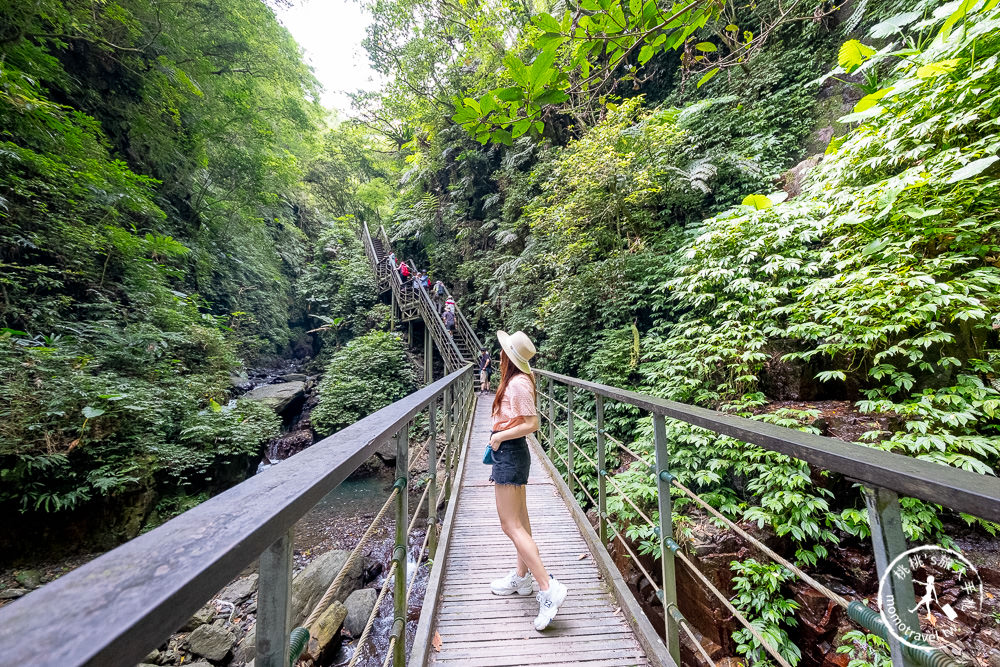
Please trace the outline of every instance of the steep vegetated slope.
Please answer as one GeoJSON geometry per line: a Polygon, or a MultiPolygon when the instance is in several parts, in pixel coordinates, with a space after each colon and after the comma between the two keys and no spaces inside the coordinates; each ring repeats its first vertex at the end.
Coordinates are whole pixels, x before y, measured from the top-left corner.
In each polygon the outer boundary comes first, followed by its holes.
{"type": "Polygon", "coordinates": [[[243,367],[339,344],[364,327],[354,323],[375,300],[362,258],[350,268],[335,239],[356,235],[349,216],[374,216],[386,194],[384,165],[364,151],[370,143],[362,132],[344,125],[331,130],[316,97],[320,88],[270,6],[257,0],[180,3],[139,0],[100,3],[46,0],[0,2],[0,467],[0,510],[8,517],[12,552],[24,547],[18,526],[43,526],[65,543],[93,541],[107,545],[136,533],[153,504],[161,502],[161,517],[245,476],[280,423],[268,408],[241,399],[230,405],[232,373],[243,367]],[[324,323],[310,315],[339,318],[346,326],[305,334],[324,323]]]}
{"type": "MultiPolygon", "coordinates": [[[[377,1],[369,52],[392,81],[380,99],[369,99],[364,121],[377,130],[393,118],[392,135],[407,156],[393,234],[419,263],[463,291],[462,305],[480,331],[525,329],[539,344],[539,365],[554,370],[828,435],[992,476],[1000,460],[998,183],[1000,14],[995,2],[821,4],[687,5],[671,9],[650,3],[587,2],[542,12],[507,3],[447,8],[411,1],[412,19],[377,1]]],[[[836,549],[866,547],[868,524],[860,496],[848,481],[810,471],[807,465],[678,423],[671,423],[672,460],[681,478],[731,517],[758,524],[798,563],[823,571],[836,549]]],[[[801,659],[795,611],[780,569],[750,560],[733,563],[734,595],[794,664],[801,659]]],[[[962,531],[994,536],[997,526],[912,499],[902,499],[904,530],[912,542],[951,544],[962,531]]],[[[648,456],[652,428],[631,411],[611,406],[610,424],[648,456]]],[[[616,519],[645,554],[655,555],[655,538],[631,507],[619,499],[610,501],[616,519]]],[[[617,478],[655,516],[649,465],[635,464],[617,478]]],[[[880,640],[855,633],[843,640],[855,658],[878,662],[880,640]]],[[[690,535],[692,506],[677,498],[675,524],[690,535]]],[[[749,635],[736,634],[735,651],[755,657],[760,649],[749,635]]],[[[577,473],[596,489],[595,472],[579,460],[577,473]]],[[[845,567],[835,564],[827,574],[847,582],[845,567]]],[[[589,429],[581,428],[580,443],[594,448],[589,429]]],[[[848,581],[864,589],[871,578],[848,581]]]]}

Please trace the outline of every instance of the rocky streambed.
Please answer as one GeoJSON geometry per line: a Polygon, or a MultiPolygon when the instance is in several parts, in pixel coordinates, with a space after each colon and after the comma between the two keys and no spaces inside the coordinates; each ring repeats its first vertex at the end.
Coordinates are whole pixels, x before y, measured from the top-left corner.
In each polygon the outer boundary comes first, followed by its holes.
{"type": "MultiPolygon", "coordinates": [[[[380,452],[322,500],[296,524],[294,544],[293,626],[303,622],[332,582],[390,494],[394,477],[394,462],[388,452],[380,452]]],[[[215,592],[204,606],[161,646],[150,652],[141,665],[211,667],[253,665],[258,577],[256,561],[222,591],[215,592]]],[[[347,663],[358,648],[358,641],[391,563],[394,540],[394,518],[391,510],[378,524],[318,625],[320,629],[299,665],[303,667],[323,667],[347,663]]],[[[232,378],[236,394],[268,405],[284,419],[282,433],[268,444],[257,469],[261,471],[309,447],[316,440],[308,416],[318,400],[316,393],[317,377],[302,372],[304,362],[290,361],[276,368],[262,369],[232,378]]],[[[101,555],[102,550],[52,559],[36,559],[30,567],[0,571],[0,607],[101,555]]],[[[409,538],[408,579],[414,578],[406,631],[410,641],[419,616],[428,569],[414,562],[426,531],[426,521],[420,518],[409,538]]],[[[386,595],[357,665],[380,667],[388,644],[393,615],[391,593],[386,595]]],[[[423,487],[410,488],[410,510],[415,507],[423,487]]],[[[426,469],[426,461],[413,461],[414,470],[426,469]]]]}
{"type": "MultiPolygon", "coordinates": [[[[332,582],[391,491],[392,475],[352,476],[324,498],[297,525],[294,543],[293,625],[301,623],[332,582]]],[[[257,563],[252,564],[222,591],[217,591],[199,611],[163,644],[145,657],[142,665],[216,667],[253,665],[258,578],[257,563]]],[[[299,663],[302,667],[346,664],[357,648],[357,643],[392,560],[394,523],[391,510],[379,523],[356,563],[348,571],[345,581],[320,624],[324,629],[311,644],[307,659],[299,663]]],[[[0,607],[100,555],[93,553],[0,573],[0,607]]],[[[409,539],[410,560],[407,577],[415,577],[406,631],[411,640],[420,611],[428,567],[414,562],[426,531],[426,522],[419,518],[409,539]]],[[[393,614],[391,592],[385,597],[359,665],[366,667],[380,667],[388,642],[393,614]]],[[[417,488],[411,492],[410,507],[414,507],[419,497],[417,488]]]]}

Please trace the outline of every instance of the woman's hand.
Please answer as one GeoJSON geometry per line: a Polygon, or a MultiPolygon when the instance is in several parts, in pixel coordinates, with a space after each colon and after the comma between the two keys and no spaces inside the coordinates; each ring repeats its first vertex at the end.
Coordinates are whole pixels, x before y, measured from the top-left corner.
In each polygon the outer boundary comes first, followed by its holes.
{"type": "Polygon", "coordinates": [[[503,440],[501,436],[503,432],[492,433],[490,440],[490,445],[494,451],[497,451],[503,440]]]}

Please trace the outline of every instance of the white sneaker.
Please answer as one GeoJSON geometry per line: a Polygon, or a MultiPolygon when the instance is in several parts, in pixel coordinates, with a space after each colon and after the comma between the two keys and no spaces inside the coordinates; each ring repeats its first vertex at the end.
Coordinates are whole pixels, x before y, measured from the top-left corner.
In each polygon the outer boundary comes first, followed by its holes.
{"type": "Polygon", "coordinates": [[[491,590],[493,594],[500,595],[510,595],[516,593],[522,595],[529,595],[533,592],[532,579],[530,572],[526,573],[524,577],[518,577],[516,569],[512,569],[506,576],[491,582],[491,590]]]}
{"type": "Polygon", "coordinates": [[[565,599],[568,591],[566,586],[550,575],[549,589],[545,591],[539,591],[536,596],[539,606],[539,611],[534,623],[535,630],[541,631],[545,629],[556,615],[559,607],[565,599]]]}

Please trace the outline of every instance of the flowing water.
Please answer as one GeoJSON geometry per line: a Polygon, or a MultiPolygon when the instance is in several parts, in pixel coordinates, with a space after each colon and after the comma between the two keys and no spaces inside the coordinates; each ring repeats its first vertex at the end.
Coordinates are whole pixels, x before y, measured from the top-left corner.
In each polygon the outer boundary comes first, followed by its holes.
{"type": "MultiPolygon", "coordinates": [[[[349,478],[326,496],[296,525],[295,544],[296,562],[303,563],[331,548],[351,549],[366,531],[391,492],[393,479],[389,474],[349,478]]],[[[390,566],[394,544],[394,513],[391,505],[364,550],[365,554],[366,587],[380,589],[390,566]]],[[[410,536],[407,567],[407,583],[416,577],[411,594],[406,627],[409,642],[416,630],[429,568],[417,566],[416,559],[426,531],[425,521],[418,520],[410,536]]],[[[393,616],[392,587],[391,583],[389,592],[384,598],[362,657],[356,664],[362,667],[380,667],[389,643],[393,616]]],[[[343,646],[329,665],[346,665],[357,649],[356,642],[345,640],[343,646]]],[[[410,497],[411,512],[418,498],[410,497]]]]}

